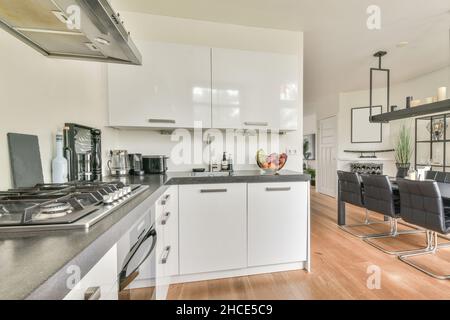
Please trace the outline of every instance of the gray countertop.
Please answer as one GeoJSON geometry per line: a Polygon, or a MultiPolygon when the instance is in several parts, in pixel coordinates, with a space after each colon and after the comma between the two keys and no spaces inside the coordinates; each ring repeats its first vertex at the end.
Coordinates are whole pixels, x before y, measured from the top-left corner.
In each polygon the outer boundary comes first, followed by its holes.
{"type": "MultiPolygon", "coordinates": [[[[149,185],[149,189],[116,210],[88,230],[74,231],[63,231],[27,233],[0,233],[0,299],[62,299],[68,292],[66,281],[70,275],[67,271],[68,266],[79,266],[82,278],[120,238],[132,225],[139,217],[130,214],[139,204],[150,197],[150,201],[156,201],[165,192],[169,185],[191,184],[287,182],[300,181],[310,181],[310,176],[290,171],[284,171],[277,175],[262,175],[260,171],[237,171],[233,175],[222,177],[193,177],[192,173],[182,172],[163,175],[148,175],[141,177],[129,177],[119,179],[129,183],[149,185]]],[[[111,177],[104,180],[118,180],[111,177]]]]}

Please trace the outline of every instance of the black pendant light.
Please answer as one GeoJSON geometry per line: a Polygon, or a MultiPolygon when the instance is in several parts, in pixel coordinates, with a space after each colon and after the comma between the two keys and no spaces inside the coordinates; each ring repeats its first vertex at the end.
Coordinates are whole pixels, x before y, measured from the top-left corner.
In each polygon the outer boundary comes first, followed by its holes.
{"type": "MultiPolygon", "coordinates": [[[[390,102],[390,69],[386,69],[382,68],[382,58],[388,53],[385,51],[377,51],[373,56],[377,58],[378,58],[378,68],[370,68],[370,119],[372,119],[372,115],[373,99],[373,80],[374,72],[385,72],[387,76],[387,102],[386,106],[387,108],[387,112],[389,112],[390,102]]],[[[383,107],[380,112],[383,113],[383,107]]]]}

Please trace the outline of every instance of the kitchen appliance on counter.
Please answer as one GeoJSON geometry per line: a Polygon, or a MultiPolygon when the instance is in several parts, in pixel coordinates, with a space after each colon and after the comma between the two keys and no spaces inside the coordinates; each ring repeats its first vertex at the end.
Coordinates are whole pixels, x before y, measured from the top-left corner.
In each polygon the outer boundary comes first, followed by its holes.
{"type": "Polygon", "coordinates": [[[156,250],[158,236],[155,227],[155,214],[156,208],[153,203],[144,202],[143,205],[135,209],[141,211],[143,215],[135,223],[121,238],[117,244],[117,257],[119,274],[118,281],[119,279],[118,287],[119,291],[118,296],[119,300],[133,300],[140,297],[134,297],[134,289],[145,287],[147,297],[152,300],[156,299],[158,290],[156,272],[157,263],[156,250]]]}
{"type": "Polygon", "coordinates": [[[128,175],[130,170],[129,157],[128,152],[125,150],[111,150],[110,153],[110,159],[108,162],[108,167],[110,171],[111,176],[119,177],[122,176],[128,175]]]}
{"type": "Polygon", "coordinates": [[[0,192],[0,232],[15,232],[76,229],[87,229],[105,217],[114,210],[126,203],[147,189],[149,186],[133,185],[126,185],[121,182],[74,182],[65,184],[41,184],[34,187],[14,189],[4,192],[0,192]]]}
{"type": "Polygon", "coordinates": [[[130,169],[129,174],[135,176],[143,176],[145,173],[143,165],[143,159],[142,154],[130,154],[129,157],[130,169]]]}
{"type": "Polygon", "coordinates": [[[101,130],[76,124],[69,123],[65,125],[64,132],[64,155],[68,162],[68,181],[96,181],[102,179],[101,130]]]}
{"type": "Polygon", "coordinates": [[[144,170],[146,174],[164,174],[167,172],[168,168],[167,161],[169,157],[162,155],[156,155],[154,156],[144,156],[143,159],[144,170]]]}
{"type": "Polygon", "coordinates": [[[131,39],[130,34],[125,28],[121,17],[115,11],[108,0],[50,0],[28,1],[10,1],[0,0],[0,27],[46,56],[59,58],[89,60],[97,61],[140,65],[142,61],[141,55],[131,39]]]}

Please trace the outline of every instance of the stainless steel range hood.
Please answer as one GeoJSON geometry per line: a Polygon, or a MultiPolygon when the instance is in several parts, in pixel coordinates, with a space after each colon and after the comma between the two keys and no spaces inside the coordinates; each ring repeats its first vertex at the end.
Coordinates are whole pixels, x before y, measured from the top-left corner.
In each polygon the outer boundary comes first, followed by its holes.
{"type": "Polygon", "coordinates": [[[138,50],[132,41],[119,16],[113,10],[108,0],[0,0],[0,26],[10,33],[45,55],[51,57],[88,60],[139,65],[142,63],[142,58],[138,50]]]}

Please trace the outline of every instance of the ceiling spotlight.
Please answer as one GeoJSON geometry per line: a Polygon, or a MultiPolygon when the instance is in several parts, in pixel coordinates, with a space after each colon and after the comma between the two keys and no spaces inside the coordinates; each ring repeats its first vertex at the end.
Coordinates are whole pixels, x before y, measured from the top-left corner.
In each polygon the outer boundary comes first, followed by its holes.
{"type": "Polygon", "coordinates": [[[397,47],[402,48],[402,47],[406,47],[409,43],[408,41],[401,41],[403,42],[399,42],[397,45],[397,47]]]}

